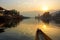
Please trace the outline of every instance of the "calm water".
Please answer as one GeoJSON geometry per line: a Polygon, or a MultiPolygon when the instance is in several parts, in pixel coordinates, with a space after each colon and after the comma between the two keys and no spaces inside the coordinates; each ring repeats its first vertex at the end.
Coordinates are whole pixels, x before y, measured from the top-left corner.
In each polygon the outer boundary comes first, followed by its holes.
{"type": "Polygon", "coordinates": [[[53,24],[55,23],[51,23],[47,24],[41,21],[38,22],[38,20],[36,20],[33,18],[31,19],[25,19],[22,21],[15,27],[8,28],[4,30],[5,32],[0,33],[0,40],[34,40],[35,38],[35,36],[37,28],[41,29],[42,31],[52,39],[55,40],[60,40],[60,26],[58,25],[53,24]]]}

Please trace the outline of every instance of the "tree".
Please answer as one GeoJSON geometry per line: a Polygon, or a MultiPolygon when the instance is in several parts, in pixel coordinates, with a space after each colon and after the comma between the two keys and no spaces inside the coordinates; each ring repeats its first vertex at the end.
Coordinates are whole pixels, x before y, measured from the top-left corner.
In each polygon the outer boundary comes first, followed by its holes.
{"type": "Polygon", "coordinates": [[[11,9],[11,13],[14,15],[19,15],[20,14],[17,10],[13,9],[12,11],[11,9]]]}
{"type": "Polygon", "coordinates": [[[0,7],[0,10],[6,10],[4,8],[0,7]]]}

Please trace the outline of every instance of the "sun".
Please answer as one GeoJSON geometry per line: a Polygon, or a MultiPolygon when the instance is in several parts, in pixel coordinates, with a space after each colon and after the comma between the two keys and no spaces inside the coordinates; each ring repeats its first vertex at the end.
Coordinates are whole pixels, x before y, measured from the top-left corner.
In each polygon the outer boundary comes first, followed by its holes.
{"type": "Polygon", "coordinates": [[[46,11],[44,12],[48,11],[48,7],[47,6],[43,6],[42,9],[42,11],[46,11]]]}

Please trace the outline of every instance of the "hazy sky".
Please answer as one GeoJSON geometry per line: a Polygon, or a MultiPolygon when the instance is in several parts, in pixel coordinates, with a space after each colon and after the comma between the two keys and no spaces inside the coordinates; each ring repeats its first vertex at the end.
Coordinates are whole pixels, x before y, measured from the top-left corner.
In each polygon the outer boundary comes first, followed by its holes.
{"type": "Polygon", "coordinates": [[[60,0],[0,0],[0,6],[1,6],[7,9],[15,9],[19,11],[40,11],[42,7],[43,6],[47,6],[49,10],[56,9],[60,9],[60,0]]]}

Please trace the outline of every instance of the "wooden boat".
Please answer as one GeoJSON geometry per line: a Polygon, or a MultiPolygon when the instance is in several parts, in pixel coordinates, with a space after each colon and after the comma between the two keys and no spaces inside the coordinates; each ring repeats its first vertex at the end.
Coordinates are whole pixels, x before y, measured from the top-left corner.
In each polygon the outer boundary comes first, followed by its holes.
{"type": "Polygon", "coordinates": [[[44,33],[39,29],[37,29],[36,36],[35,40],[53,40],[50,38],[44,33]]]}

